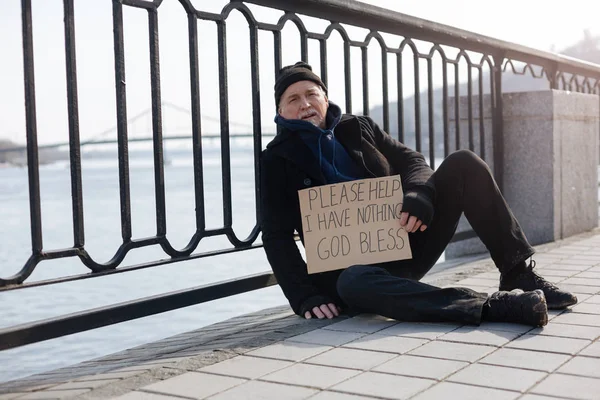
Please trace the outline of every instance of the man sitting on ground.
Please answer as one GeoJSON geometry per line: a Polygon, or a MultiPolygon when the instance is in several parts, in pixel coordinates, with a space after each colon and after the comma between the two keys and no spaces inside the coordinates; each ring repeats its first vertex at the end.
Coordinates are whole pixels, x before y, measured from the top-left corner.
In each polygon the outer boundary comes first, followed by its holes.
{"type": "Polygon", "coordinates": [[[487,164],[471,151],[461,150],[449,155],[434,173],[422,155],[394,139],[368,117],[343,114],[338,106],[328,100],[326,86],[307,63],[299,62],[281,69],[275,85],[275,97],[278,111],[275,121],[281,130],[262,154],[261,181],[262,238],[268,259],[276,277],[294,312],[306,318],[334,318],[346,307],[403,321],[453,321],[478,325],[482,320],[520,323],[542,327],[548,322],[547,309],[560,309],[577,303],[575,296],[556,287],[534,272],[534,261],[526,262],[535,253],[502,195],[487,164]],[[355,265],[346,269],[309,275],[294,238],[294,230],[303,235],[298,191],[311,187],[359,179],[399,175],[402,181],[404,196],[400,224],[409,234],[413,259],[369,265],[355,265]],[[432,268],[454,235],[459,219],[463,212],[476,233],[485,245],[501,274],[498,292],[488,295],[465,288],[439,288],[419,281],[432,268]]]}

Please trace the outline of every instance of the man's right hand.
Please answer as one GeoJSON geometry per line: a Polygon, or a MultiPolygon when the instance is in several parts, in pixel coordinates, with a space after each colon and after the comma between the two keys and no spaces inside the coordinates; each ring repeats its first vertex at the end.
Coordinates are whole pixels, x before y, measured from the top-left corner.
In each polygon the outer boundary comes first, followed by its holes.
{"type": "MultiPolygon", "coordinates": [[[[327,318],[330,319],[339,316],[340,308],[332,303],[327,304],[323,304],[320,306],[312,308],[312,313],[319,319],[327,318]]],[[[312,319],[311,311],[306,311],[305,316],[306,319],[312,319]]]]}

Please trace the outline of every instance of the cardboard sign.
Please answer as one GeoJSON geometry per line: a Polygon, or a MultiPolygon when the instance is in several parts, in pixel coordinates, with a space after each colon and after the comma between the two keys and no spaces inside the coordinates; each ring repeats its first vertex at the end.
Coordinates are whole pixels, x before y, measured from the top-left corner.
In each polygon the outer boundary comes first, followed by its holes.
{"type": "Polygon", "coordinates": [[[341,269],[358,264],[368,264],[412,258],[408,235],[399,222],[403,203],[403,191],[399,175],[389,177],[366,179],[315,187],[298,191],[299,197],[308,269],[309,274],[341,269]]]}

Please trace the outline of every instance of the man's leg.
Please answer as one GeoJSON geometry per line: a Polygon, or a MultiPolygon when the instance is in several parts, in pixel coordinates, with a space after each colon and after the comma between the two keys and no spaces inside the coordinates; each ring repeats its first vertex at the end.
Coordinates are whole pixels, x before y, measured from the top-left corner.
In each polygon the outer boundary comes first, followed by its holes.
{"type": "Polygon", "coordinates": [[[476,233],[490,252],[492,258],[502,275],[500,290],[522,289],[529,291],[540,289],[545,293],[549,308],[561,308],[577,303],[576,297],[567,292],[562,291],[533,272],[525,261],[534,254],[534,250],[530,245],[500,191],[487,164],[471,151],[460,150],[448,156],[432,176],[436,187],[435,212],[433,220],[426,231],[410,235],[416,241],[415,246],[418,252],[416,261],[423,266],[421,278],[433,265],[444,250],[454,234],[460,217],[463,212],[476,233]]]}
{"type": "Polygon", "coordinates": [[[544,295],[539,291],[526,293],[498,292],[489,297],[485,294],[479,293],[467,288],[440,288],[413,280],[391,275],[386,269],[373,266],[352,266],[343,271],[337,280],[337,290],[339,295],[347,305],[359,311],[373,313],[402,321],[437,322],[444,322],[448,321],[478,325],[483,320],[521,323],[536,326],[544,326],[547,322],[547,310],[544,295]]]}
{"type": "Polygon", "coordinates": [[[519,224],[502,195],[487,164],[471,151],[460,150],[448,156],[432,176],[436,189],[433,221],[425,232],[413,234],[419,245],[420,252],[419,257],[422,262],[433,265],[445,249],[455,233],[460,217],[463,212],[476,233],[488,249],[493,260],[501,272],[507,272],[520,262],[525,260],[533,255],[534,250],[529,244],[519,224]]]}

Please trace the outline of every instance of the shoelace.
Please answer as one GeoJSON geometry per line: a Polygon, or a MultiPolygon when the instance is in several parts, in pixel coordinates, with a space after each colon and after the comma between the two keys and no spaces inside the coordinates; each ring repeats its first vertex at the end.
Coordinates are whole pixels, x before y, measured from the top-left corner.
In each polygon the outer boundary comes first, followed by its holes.
{"type": "Polygon", "coordinates": [[[536,261],[532,259],[529,264],[528,268],[531,272],[533,276],[534,283],[540,287],[553,288],[557,288],[557,286],[548,281],[535,272],[534,269],[536,265],[536,261]]]}

